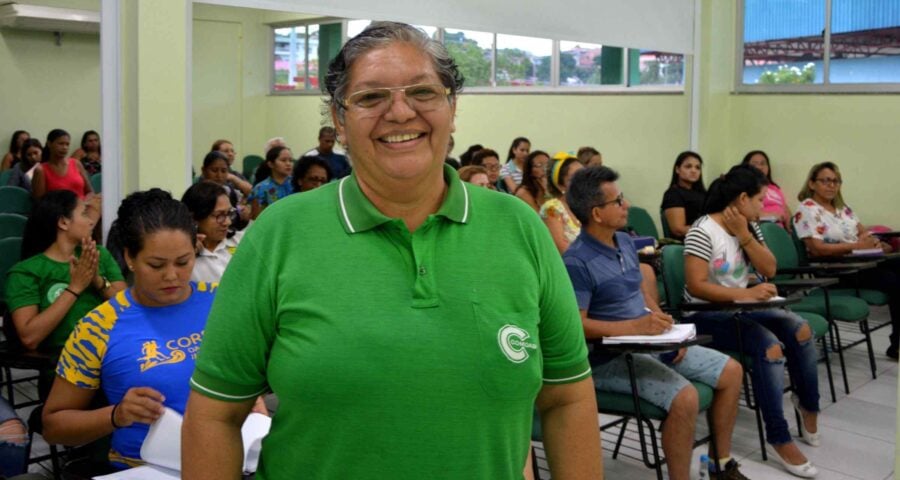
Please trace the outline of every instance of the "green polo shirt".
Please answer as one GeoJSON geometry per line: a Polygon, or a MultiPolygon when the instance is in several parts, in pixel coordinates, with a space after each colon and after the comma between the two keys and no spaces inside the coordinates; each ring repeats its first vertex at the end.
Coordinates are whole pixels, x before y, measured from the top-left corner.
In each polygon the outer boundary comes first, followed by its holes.
{"type": "Polygon", "coordinates": [[[269,436],[264,440],[258,479],[328,478],[457,479],[519,479],[528,450],[534,401],[543,384],[574,382],[590,376],[580,318],[570,281],[549,234],[537,215],[522,200],[462,183],[453,169],[445,168],[448,192],[442,207],[411,234],[401,220],[383,216],[360,191],[355,174],[315,190],[283,199],[269,207],[248,231],[224,275],[206,327],[204,341],[190,385],[195,391],[218,400],[246,401],[271,388],[281,401],[269,436]]]}

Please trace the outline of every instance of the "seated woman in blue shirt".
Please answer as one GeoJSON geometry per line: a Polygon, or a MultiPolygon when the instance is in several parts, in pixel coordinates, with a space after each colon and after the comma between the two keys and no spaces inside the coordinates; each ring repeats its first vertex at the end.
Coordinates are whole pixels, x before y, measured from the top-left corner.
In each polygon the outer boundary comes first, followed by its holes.
{"type": "Polygon", "coordinates": [[[123,468],[141,464],[140,449],[151,423],[161,416],[164,406],[183,413],[189,390],[188,383],[203,335],[206,319],[217,284],[195,283],[190,281],[195,255],[194,247],[196,238],[193,221],[187,207],[162,190],[154,189],[129,195],[118,210],[118,221],[128,267],[134,274],[134,285],[95,309],[78,323],[65,345],[58,364],[56,378],[43,412],[44,436],[49,443],[79,445],[112,434],[112,448],[108,458],[114,467],[123,468]],[[92,401],[100,388],[111,405],[91,410],[92,401]]]}

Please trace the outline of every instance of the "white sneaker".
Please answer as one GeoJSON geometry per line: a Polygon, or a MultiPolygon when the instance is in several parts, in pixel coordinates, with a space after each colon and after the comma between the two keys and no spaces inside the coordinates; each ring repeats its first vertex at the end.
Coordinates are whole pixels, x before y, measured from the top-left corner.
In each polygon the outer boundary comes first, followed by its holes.
{"type": "Polygon", "coordinates": [[[807,431],[803,417],[803,410],[799,402],[799,397],[795,394],[792,393],[790,398],[795,410],[800,416],[801,421],[799,423],[801,434],[801,438],[803,441],[811,446],[816,447],[820,446],[821,442],[821,437],[819,432],[813,433],[807,431]]]}
{"type": "Polygon", "coordinates": [[[805,478],[813,478],[818,474],[818,470],[814,467],[810,461],[808,461],[803,464],[795,465],[789,463],[779,455],[777,451],[767,443],[766,450],[768,454],[778,460],[787,471],[793,475],[805,478]]]}

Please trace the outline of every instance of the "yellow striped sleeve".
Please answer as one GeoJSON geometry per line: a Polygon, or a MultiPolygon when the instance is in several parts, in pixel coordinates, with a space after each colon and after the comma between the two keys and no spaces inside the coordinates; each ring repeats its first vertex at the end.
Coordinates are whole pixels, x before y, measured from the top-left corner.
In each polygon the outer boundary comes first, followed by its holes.
{"type": "MultiPolygon", "coordinates": [[[[69,337],[61,353],[56,373],[62,378],[80,388],[95,389],[100,388],[100,371],[103,359],[106,352],[109,340],[109,334],[118,318],[119,312],[114,304],[110,302],[105,302],[92,311],[78,322],[69,337]]],[[[124,301],[124,294],[119,293],[124,301]]]]}

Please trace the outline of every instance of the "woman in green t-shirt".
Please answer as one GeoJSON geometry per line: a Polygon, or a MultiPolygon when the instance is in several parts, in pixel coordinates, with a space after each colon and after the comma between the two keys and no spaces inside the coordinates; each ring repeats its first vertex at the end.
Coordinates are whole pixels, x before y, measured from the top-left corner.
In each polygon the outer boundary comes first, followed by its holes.
{"type": "Polygon", "coordinates": [[[121,272],[110,253],[90,239],[95,223],[88,211],[91,207],[69,190],[50,191],[37,203],[27,224],[22,244],[22,260],[11,268],[7,275],[6,299],[20,341],[26,349],[54,349],[62,347],[77,321],[94,308],[126,287],[121,272]]]}

